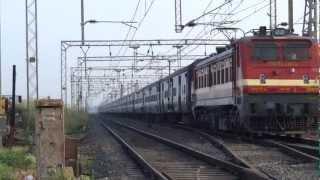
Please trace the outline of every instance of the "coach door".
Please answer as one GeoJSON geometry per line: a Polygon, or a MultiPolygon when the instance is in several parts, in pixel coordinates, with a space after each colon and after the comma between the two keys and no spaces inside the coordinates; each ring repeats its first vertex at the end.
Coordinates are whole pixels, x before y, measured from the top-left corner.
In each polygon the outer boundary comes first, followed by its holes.
{"type": "Polygon", "coordinates": [[[133,99],[131,99],[132,105],[132,112],[135,112],[135,102],[136,104],[135,97],[136,97],[135,94],[137,93],[133,93],[131,98],[133,99]]]}
{"type": "Polygon", "coordinates": [[[143,90],[142,95],[142,104],[141,111],[144,112],[145,110],[145,90],[143,90]]]}
{"type": "Polygon", "coordinates": [[[161,94],[160,92],[161,96],[160,98],[162,99],[160,99],[161,103],[161,112],[164,112],[165,111],[164,106],[164,101],[166,97],[165,96],[165,92],[164,85],[165,81],[164,80],[161,84],[161,94]]]}
{"type": "Polygon", "coordinates": [[[179,76],[178,81],[178,104],[179,108],[178,106],[178,110],[180,113],[182,108],[181,107],[182,102],[181,104],[181,76],[179,76]]]}
{"type": "Polygon", "coordinates": [[[170,91],[170,98],[169,102],[170,106],[169,105],[170,108],[169,109],[173,111],[174,110],[173,103],[174,91],[173,93],[174,90],[173,85],[174,83],[173,78],[170,78],[169,93],[170,91]]]}

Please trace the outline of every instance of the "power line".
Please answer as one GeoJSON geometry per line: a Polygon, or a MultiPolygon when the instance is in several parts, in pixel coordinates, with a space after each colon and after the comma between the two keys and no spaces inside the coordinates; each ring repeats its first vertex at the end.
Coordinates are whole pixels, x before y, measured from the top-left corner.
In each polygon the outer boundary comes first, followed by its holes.
{"type": "MultiPolygon", "coordinates": [[[[211,19],[212,22],[215,19],[219,12],[222,8],[222,7],[226,5],[226,3],[222,3],[224,4],[218,5],[220,6],[213,8],[219,11],[215,14],[214,15],[211,19]],[[218,8],[219,7],[221,8],[218,8]]],[[[203,10],[203,14],[206,14],[206,11],[209,9],[213,2],[213,0],[211,0],[207,5],[205,9],[203,10]]],[[[191,27],[189,31],[184,35],[184,38],[188,37],[195,28],[194,26],[192,27],[191,27]]],[[[196,38],[208,28],[205,25],[204,30],[200,31],[195,37],[196,38]]],[[[164,53],[168,53],[172,51],[174,49],[169,49],[169,50],[164,53]]],[[[211,12],[209,11],[213,12],[213,10],[208,11],[211,12]]],[[[232,2],[230,0],[228,1],[232,2]]],[[[241,0],[242,3],[243,0],[241,0]]],[[[184,49],[187,47],[183,48],[184,49]]]]}
{"type": "MultiPolygon", "coordinates": [[[[255,14],[263,9],[265,9],[265,8],[270,6],[269,2],[268,4],[258,9],[246,16],[242,18],[237,22],[236,21],[233,25],[237,24],[251,16],[255,14]]],[[[196,47],[192,49],[183,55],[184,56],[189,54],[198,48],[200,46],[196,46],[196,47]]],[[[219,34],[219,32],[214,35],[211,37],[214,37],[219,34]]],[[[206,34],[202,36],[202,37],[206,35],[206,34]]]]}
{"type": "MultiPolygon", "coordinates": [[[[133,40],[136,34],[143,23],[145,19],[149,13],[152,7],[155,2],[155,0],[152,0],[152,1],[147,10],[144,14],[140,21],[139,21],[138,25],[133,34],[131,38],[131,40],[133,40]]],[[[129,48],[126,48],[124,53],[122,54],[125,55],[128,49],[129,48]]]]}
{"type": "MultiPolygon", "coordinates": [[[[139,0],[137,4],[131,19],[129,20],[131,21],[135,21],[136,15],[137,17],[137,13],[138,11],[140,6],[141,0],[139,0]]],[[[129,28],[125,37],[124,40],[127,40],[129,36],[132,29],[132,27],[129,27],[129,28]]],[[[118,56],[121,52],[123,47],[121,47],[118,52],[117,54],[118,56]]]]}
{"type": "Polygon", "coordinates": [[[214,9],[204,13],[200,16],[190,21],[191,22],[193,22],[198,20],[204,17],[205,16],[209,15],[210,14],[218,9],[219,9],[232,2],[233,1],[235,0],[227,0],[226,2],[215,8],[214,9]]]}
{"type": "MultiPolygon", "coordinates": [[[[208,26],[205,26],[204,30],[200,31],[196,36],[195,38],[202,38],[202,37],[207,35],[207,34],[211,32],[205,32],[208,28],[208,26]]],[[[243,2],[243,0],[241,0],[239,4],[234,8],[229,11],[229,12],[233,12],[234,11],[238,8],[240,7],[240,6],[243,2]]],[[[225,20],[232,17],[236,15],[237,14],[234,14],[228,17],[226,17],[221,21],[225,21],[225,20]]],[[[182,49],[184,50],[188,48],[189,47],[187,46],[182,49]]],[[[194,49],[194,50],[198,48],[200,46],[196,46],[194,49]]],[[[218,32],[217,34],[213,36],[213,37],[219,34],[218,32]]],[[[210,19],[212,20],[215,18],[210,19]]]]}

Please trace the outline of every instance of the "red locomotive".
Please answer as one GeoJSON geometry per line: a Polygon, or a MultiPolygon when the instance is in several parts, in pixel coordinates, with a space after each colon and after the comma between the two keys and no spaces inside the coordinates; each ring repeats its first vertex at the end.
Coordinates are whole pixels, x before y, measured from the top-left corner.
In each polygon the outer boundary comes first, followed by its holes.
{"type": "Polygon", "coordinates": [[[271,32],[267,32],[265,28],[261,27],[259,31],[254,32],[254,36],[240,39],[233,42],[228,50],[218,54],[201,62],[196,65],[193,80],[194,87],[193,94],[193,109],[196,120],[207,122],[215,129],[230,130],[243,130],[262,133],[266,132],[299,134],[317,124],[318,99],[319,49],[316,41],[307,37],[301,37],[287,33],[285,29],[277,29],[271,32]]]}
{"type": "Polygon", "coordinates": [[[169,119],[179,120],[190,119],[195,124],[202,124],[209,125],[214,129],[220,130],[241,131],[260,133],[300,134],[317,125],[319,72],[319,45],[314,39],[291,34],[286,29],[276,29],[269,32],[263,27],[258,30],[253,31],[254,35],[233,41],[229,47],[217,48],[217,52],[206,58],[197,60],[190,65],[156,82],[111,103],[105,103],[100,106],[100,112],[136,116],[154,115],[152,117],[162,117],[161,120],[169,119]]]}

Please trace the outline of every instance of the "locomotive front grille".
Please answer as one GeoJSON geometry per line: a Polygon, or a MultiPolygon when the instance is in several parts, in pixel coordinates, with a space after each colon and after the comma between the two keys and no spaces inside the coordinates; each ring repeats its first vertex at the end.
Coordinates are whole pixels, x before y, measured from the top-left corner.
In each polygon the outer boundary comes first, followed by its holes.
{"type": "Polygon", "coordinates": [[[268,131],[275,132],[294,131],[306,131],[306,130],[311,128],[313,122],[311,118],[303,117],[293,117],[285,116],[265,117],[254,116],[250,117],[250,127],[248,127],[254,131],[268,131]]]}

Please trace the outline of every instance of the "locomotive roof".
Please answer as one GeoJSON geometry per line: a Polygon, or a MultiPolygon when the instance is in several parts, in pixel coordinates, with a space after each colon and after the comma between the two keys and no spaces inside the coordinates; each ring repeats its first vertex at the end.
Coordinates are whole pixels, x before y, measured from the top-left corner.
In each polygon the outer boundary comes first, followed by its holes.
{"type": "Polygon", "coordinates": [[[254,40],[309,40],[313,42],[316,42],[316,39],[312,38],[313,37],[301,36],[296,35],[290,34],[292,35],[278,36],[260,36],[258,35],[254,36],[250,36],[239,39],[234,41],[233,43],[246,42],[254,40]]]}

